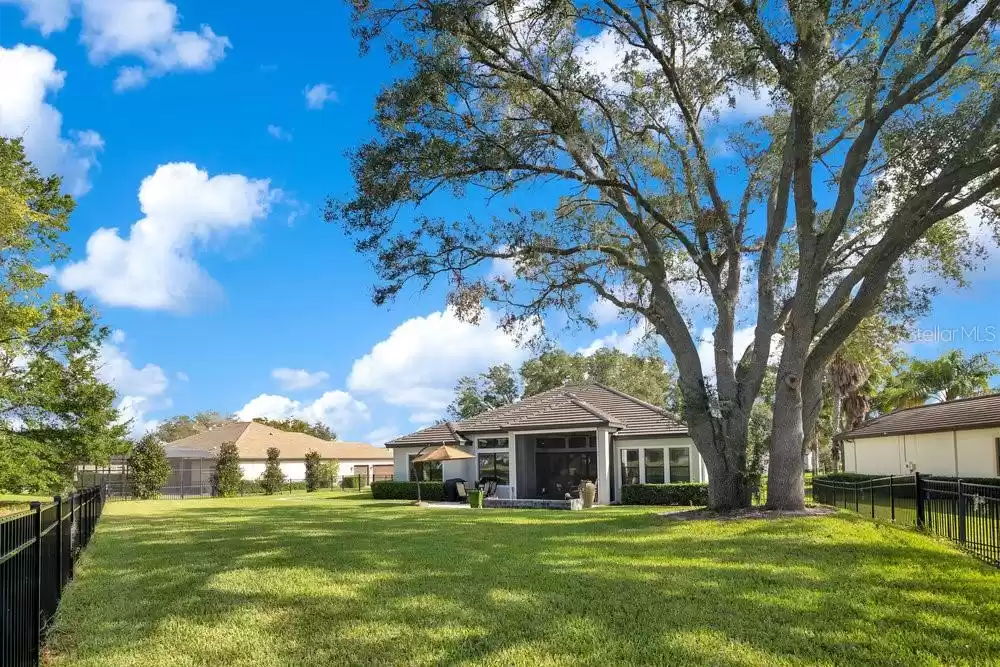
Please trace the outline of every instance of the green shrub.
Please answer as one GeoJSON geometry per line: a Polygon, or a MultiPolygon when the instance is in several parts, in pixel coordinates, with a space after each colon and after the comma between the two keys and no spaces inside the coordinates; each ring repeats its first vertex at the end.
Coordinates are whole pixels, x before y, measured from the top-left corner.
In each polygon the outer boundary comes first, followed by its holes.
{"type": "Polygon", "coordinates": [[[241,493],[241,484],[243,476],[240,466],[240,459],[238,447],[232,441],[221,445],[215,467],[215,471],[212,477],[214,495],[225,497],[233,497],[241,493]]]}
{"type": "Polygon", "coordinates": [[[264,493],[264,491],[259,480],[242,479],[239,488],[239,495],[243,496],[250,495],[260,495],[264,493]]]}
{"type": "Polygon", "coordinates": [[[264,471],[260,478],[262,488],[266,494],[271,495],[281,490],[285,480],[285,475],[281,469],[280,464],[280,450],[274,446],[267,449],[267,458],[264,471]]]}
{"type": "Polygon", "coordinates": [[[308,491],[308,482],[299,480],[301,481],[294,481],[286,482],[283,487],[283,490],[288,491],[308,491]]]}
{"type": "Polygon", "coordinates": [[[648,484],[626,485],[621,488],[621,503],[625,505],[663,505],[667,506],[690,505],[708,505],[708,485],[704,483],[675,483],[671,484],[648,484]]]}
{"type": "Polygon", "coordinates": [[[324,488],[332,489],[339,473],[339,461],[333,459],[320,463],[317,474],[319,487],[324,488]]]}
{"type": "Polygon", "coordinates": [[[311,450],[305,454],[305,487],[307,491],[312,492],[321,487],[321,482],[320,477],[322,461],[320,453],[314,450],[311,450]]]}
{"type": "Polygon", "coordinates": [[[340,485],[343,490],[353,490],[360,491],[363,483],[363,478],[359,475],[346,475],[340,481],[340,485]]]}
{"type": "MultiPolygon", "coordinates": [[[[404,481],[376,481],[371,484],[372,495],[374,499],[417,500],[417,483],[404,481]]],[[[443,501],[445,496],[443,482],[420,482],[421,500],[432,501],[443,501]]]]}
{"type": "Polygon", "coordinates": [[[131,474],[130,479],[134,495],[141,499],[150,499],[159,496],[161,489],[167,482],[171,469],[163,447],[154,435],[146,435],[135,444],[129,457],[128,462],[131,474]]]}

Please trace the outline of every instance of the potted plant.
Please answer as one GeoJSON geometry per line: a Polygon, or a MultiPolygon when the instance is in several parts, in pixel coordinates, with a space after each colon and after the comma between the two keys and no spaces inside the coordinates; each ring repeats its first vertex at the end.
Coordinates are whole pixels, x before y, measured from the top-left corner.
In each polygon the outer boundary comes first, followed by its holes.
{"type": "Polygon", "coordinates": [[[468,499],[470,507],[475,508],[483,508],[483,495],[484,495],[482,490],[468,490],[468,499]]]}
{"type": "Polygon", "coordinates": [[[593,507],[596,495],[596,485],[590,480],[586,480],[581,487],[580,493],[584,508],[589,508],[593,507]]]}

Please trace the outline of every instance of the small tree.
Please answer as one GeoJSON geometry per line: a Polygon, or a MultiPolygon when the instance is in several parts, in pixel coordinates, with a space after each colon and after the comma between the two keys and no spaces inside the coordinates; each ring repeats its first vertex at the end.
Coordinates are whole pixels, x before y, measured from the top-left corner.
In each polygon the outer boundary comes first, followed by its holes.
{"type": "Polygon", "coordinates": [[[217,460],[213,480],[214,491],[216,495],[224,497],[233,497],[239,494],[241,483],[243,476],[240,466],[239,450],[235,443],[229,442],[221,446],[217,460]]]}
{"type": "Polygon", "coordinates": [[[307,492],[312,492],[322,487],[320,478],[322,463],[321,454],[311,449],[305,456],[305,479],[307,492]]]}
{"type": "Polygon", "coordinates": [[[149,499],[157,497],[169,477],[170,466],[165,454],[164,448],[155,436],[149,434],[140,439],[134,446],[128,460],[131,471],[132,486],[135,496],[142,499],[149,499]]]}
{"type": "Polygon", "coordinates": [[[265,466],[265,470],[260,479],[261,485],[267,495],[271,495],[279,491],[285,480],[285,476],[280,467],[280,449],[271,446],[267,451],[267,460],[265,466]]]}
{"type": "Polygon", "coordinates": [[[321,488],[332,488],[335,481],[339,474],[339,461],[335,460],[329,460],[322,463],[319,467],[318,477],[321,488]]]}

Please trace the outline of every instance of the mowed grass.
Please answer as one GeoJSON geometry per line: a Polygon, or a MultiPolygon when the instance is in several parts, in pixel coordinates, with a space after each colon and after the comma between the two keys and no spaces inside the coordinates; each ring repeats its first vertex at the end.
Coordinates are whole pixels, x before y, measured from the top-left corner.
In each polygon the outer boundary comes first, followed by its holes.
{"type": "Polygon", "coordinates": [[[649,508],[605,508],[582,512],[442,510],[320,494],[285,497],[111,503],[64,599],[50,640],[49,663],[60,667],[240,665],[568,665],[985,665],[1000,661],[1000,573],[928,537],[848,515],[768,521],[668,522],[649,508]]]}

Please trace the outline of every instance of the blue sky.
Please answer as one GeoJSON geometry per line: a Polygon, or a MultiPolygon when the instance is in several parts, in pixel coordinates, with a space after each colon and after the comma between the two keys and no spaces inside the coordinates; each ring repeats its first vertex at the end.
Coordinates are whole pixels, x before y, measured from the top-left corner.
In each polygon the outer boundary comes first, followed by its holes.
{"type": "MultiPolygon", "coordinates": [[[[325,196],[349,194],[351,183],[344,152],[369,136],[374,96],[393,73],[379,51],[359,58],[344,3],[197,3],[186,0],[0,0],[0,133],[25,136],[30,156],[43,168],[65,174],[67,187],[80,196],[68,240],[73,249],[70,261],[55,268],[58,283],[86,294],[116,333],[105,347],[105,375],[120,391],[123,411],[142,429],[169,415],[204,410],[326,419],[344,438],[376,441],[410,431],[438,416],[456,378],[500,361],[519,362],[527,354],[487,322],[478,328],[456,322],[444,309],[443,285],[424,293],[408,293],[389,308],[374,308],[369,297],[373,273],[340,232],[320,219],[325,196]]],[[[981,340],[912,344],[909,351],[927,357],[955,345],[978,351],[998,347],[986,332],[998,324],[994,309],[986,307],[997,287],[996,270],[977,274],[972,290],[940,296],[922,328],[979,328],[981,340]]],[[[591,346],[597,340],[629,347],[628,325],[607,313],[600,330],[564,333],[559,341],[570,350],[591,346]]]]}

